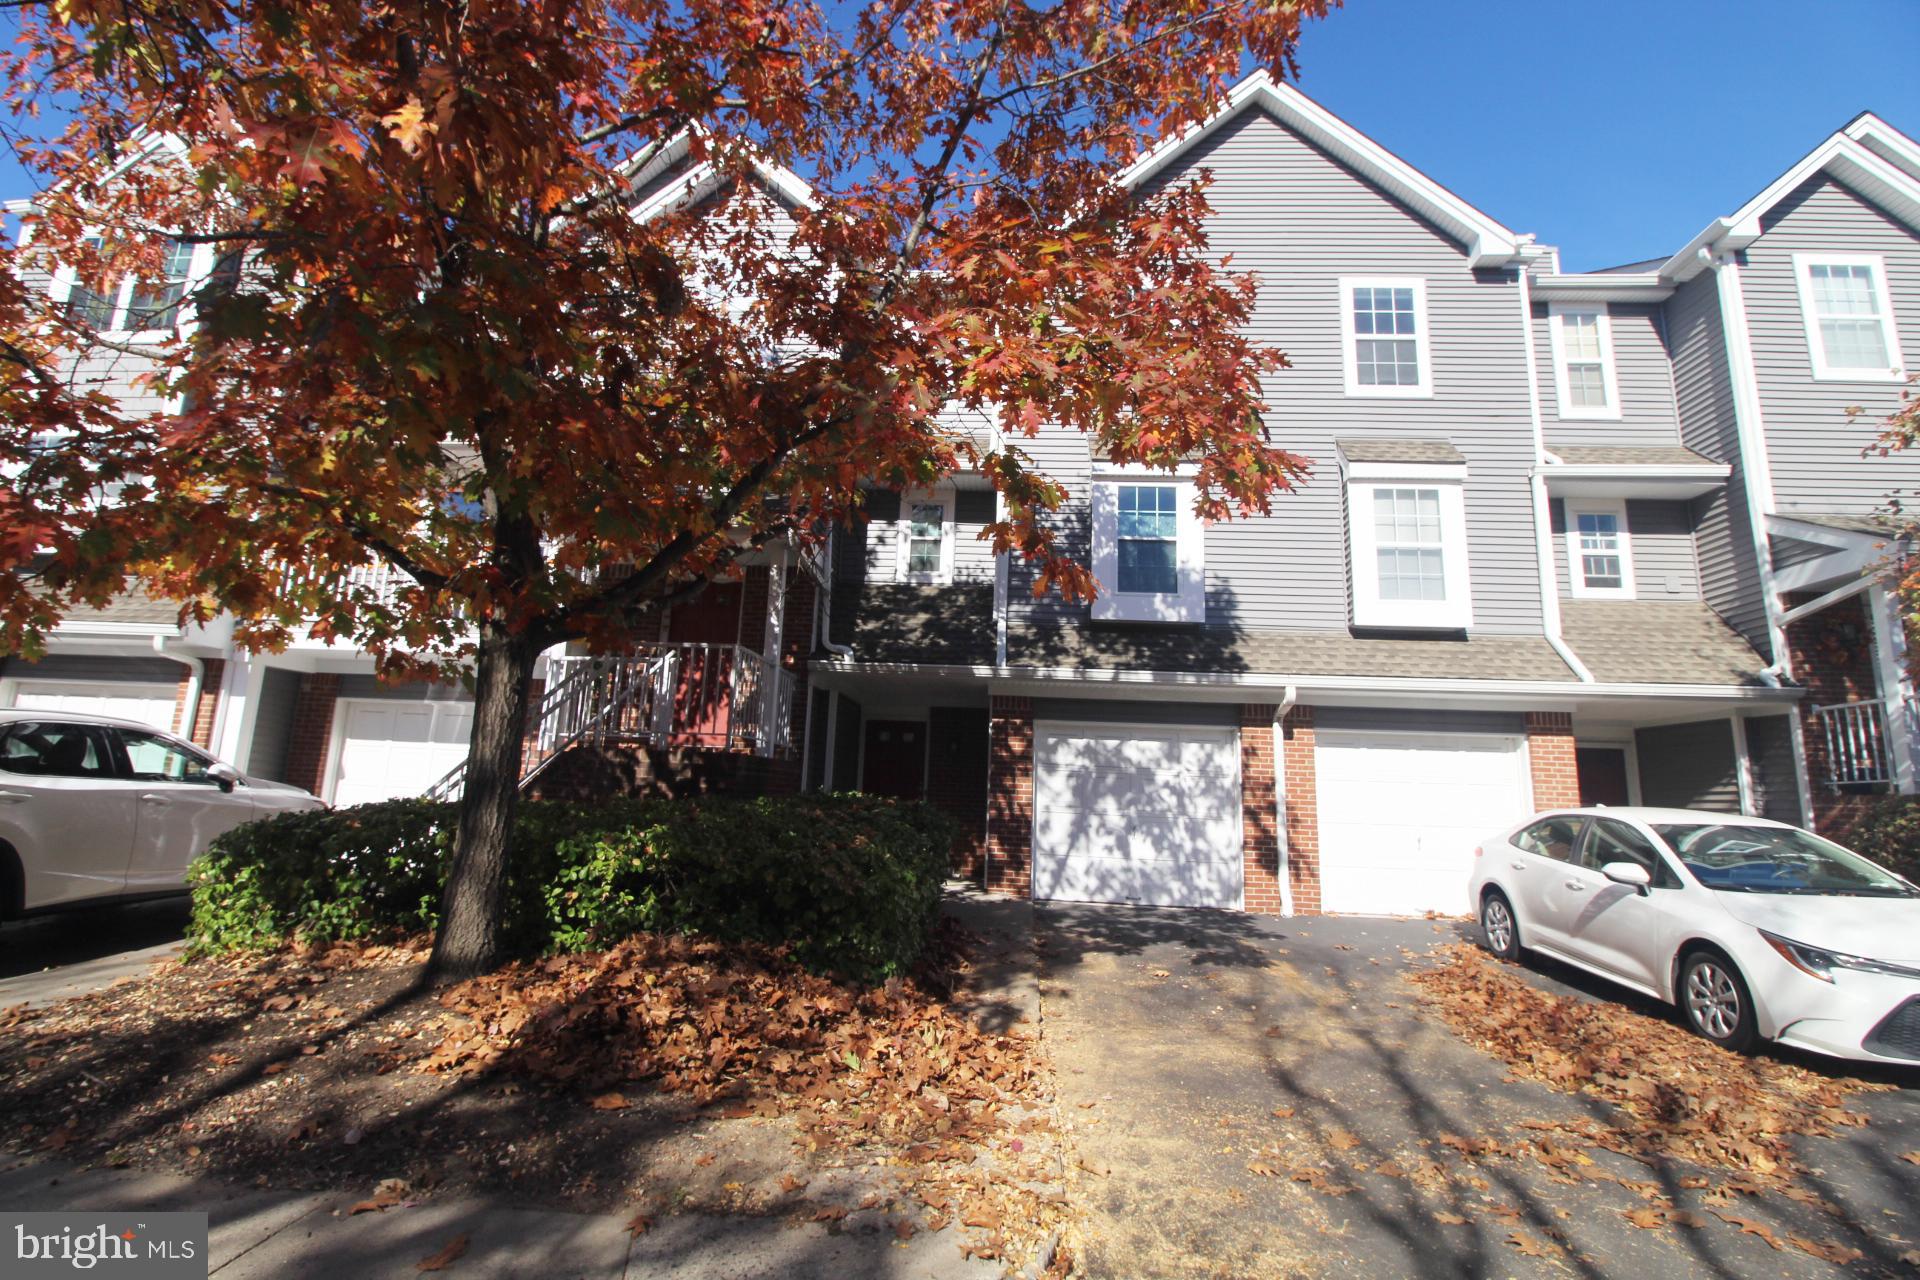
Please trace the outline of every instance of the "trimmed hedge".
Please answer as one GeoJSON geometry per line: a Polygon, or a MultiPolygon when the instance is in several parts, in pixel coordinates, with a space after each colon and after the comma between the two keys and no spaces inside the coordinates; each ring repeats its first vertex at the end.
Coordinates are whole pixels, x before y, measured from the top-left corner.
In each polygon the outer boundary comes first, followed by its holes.
{"type": "Polygon", "coordinates": [[[1887,796],[1877,800],[1854,821],[1845,834],[1836,837],[1840,842],[1911,881],[1920,884],[1920,804],[1908,796],[1887,796]]]}
{"type": "MultiPolygon", "coordinates": [[[[797,959],[815,969],[869,979],[901,972],[921,954],[935,920],[954,830],[948,817],[927,805],[855,795],[813,795],[781,798],[618,801],[593,805],[533,801],[520,805],[510,857],[502,939],[511,955],[597,949],[640,930],[684,932],[789,946],[797,959]]],[[[400,800],[341,809],[289,814],[242,826],[219,837],[188,873],[194,899],[189,934],[194,954],[268,948],[293,939],[320,942],[432,931],[437,926],[440,888],[451,860],[455,807],[418,800],[400,800]]]]}

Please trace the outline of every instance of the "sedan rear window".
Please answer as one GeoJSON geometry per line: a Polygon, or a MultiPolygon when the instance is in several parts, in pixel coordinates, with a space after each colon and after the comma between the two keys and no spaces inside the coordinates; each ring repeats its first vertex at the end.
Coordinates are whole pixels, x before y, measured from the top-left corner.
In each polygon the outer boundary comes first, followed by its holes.
{"type": "Polygon", "coordinates": [[[9,727],[0,743],[0,769],[16,774],[55,777],[111,777],[113,770],[97,732],[87,726],[44,722],[19,722],[9,727]]]}
{"type": "Polygon", "coordinates": [[[1920,890],[1839,845],[1799,829],[1731,824],[1656,824],[1654,829],[1705,887],[1727,891],[1813,895],[1919,897],[1920,890]]]}

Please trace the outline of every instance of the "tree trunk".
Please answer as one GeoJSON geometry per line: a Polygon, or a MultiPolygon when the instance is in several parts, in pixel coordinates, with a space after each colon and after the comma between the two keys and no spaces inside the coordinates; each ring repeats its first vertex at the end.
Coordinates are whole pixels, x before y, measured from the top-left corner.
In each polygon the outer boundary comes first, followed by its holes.
{"type": "Polygon", "coordinates": [[[435,980],[467,977],[492,969],[497,962],[512,827],[517,807],[530,683],[538,648],[529,638],[489,629],[481,641],[476,664],[476,703],[453,861],[442,896],[440,925],[427,972],[435,980]]]}

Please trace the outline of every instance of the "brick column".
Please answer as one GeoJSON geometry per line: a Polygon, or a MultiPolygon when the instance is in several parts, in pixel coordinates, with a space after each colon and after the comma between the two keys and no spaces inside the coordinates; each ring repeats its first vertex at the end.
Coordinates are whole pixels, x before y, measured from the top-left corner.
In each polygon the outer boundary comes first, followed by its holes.
{"type": "Polygon", "coordinates": [[[1244,905],[1248,912],[1278,916],[1283,911],[1279,875],[1279,839],[1273,722],[1274,704],[1243,704],[1240,713],[1240,737],[1244,905]]]}
{"type": "Polygon", "coordinates": [[[1535,810],[1576,807],[1580,804],[1574,740],[1570,712],[1527,712],[1525,718],[1535,810]]]}
{"type": "Polygon", "coordinates": [[[1320,852],[1318,838],[1314,711],[1311,706],[1297,706],[1288,711],[1282,726],[1281,760],[1284,784],[1288,882],[1296,914],[1319,914],[1321,910],[1320,852]]]}
{"type": "Polygon", "coordinates": [[[326,763],[339,681],[337,675],[308,673],[301,676],[291,722],[285,768],[286,780],[317,795],[322,793],[326,763]]]}
{"type": "Polygon", "coordinates": [[[1033,764],[1034,739],[1031,700],[1026,698],[993,697],[991,701],[988,806],[987,890],[1026,897],[1031,895],[1031,847],[1033,816],[1033,764]]]}
{"type": "Polygon", "coordinates": [[[218,708],[224,674],[225,659],[205,659],[203,677],[193,717],[190,740],[203,748],[211,748],[214,720],[218,708]]]}

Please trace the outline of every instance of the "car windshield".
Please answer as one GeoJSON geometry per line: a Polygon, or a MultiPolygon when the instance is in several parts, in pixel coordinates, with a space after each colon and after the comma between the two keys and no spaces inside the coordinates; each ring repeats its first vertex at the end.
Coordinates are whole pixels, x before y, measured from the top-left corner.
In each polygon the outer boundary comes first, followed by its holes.
{"type": "Polygon", "coordinates": [[[1654,829],[1705,887],[1725,891],[1816,895],[1912,897],[1920,893],[1911,885],[1840,846],[1800,829],[1738,824],[1654,824],[1654,829]]]}

